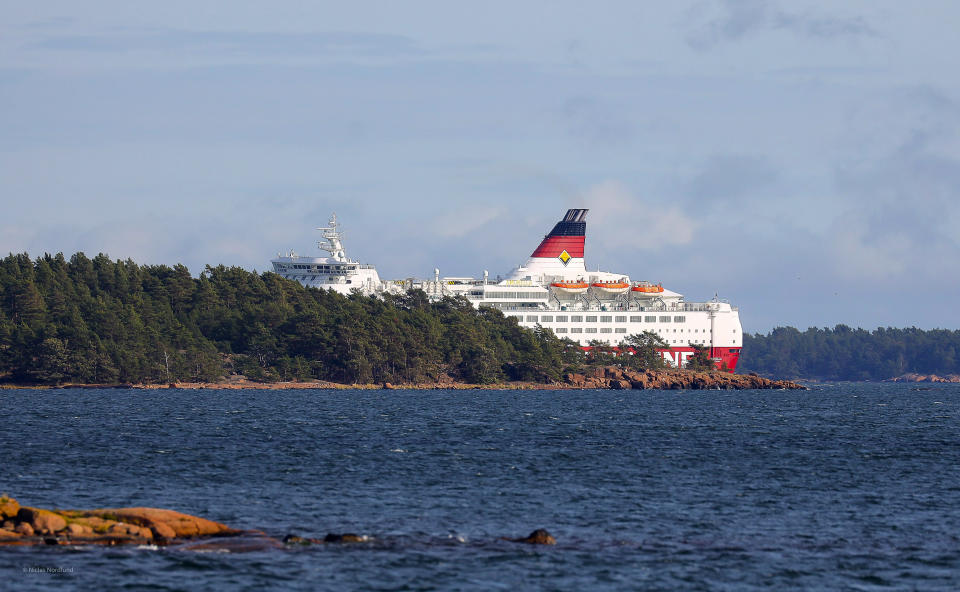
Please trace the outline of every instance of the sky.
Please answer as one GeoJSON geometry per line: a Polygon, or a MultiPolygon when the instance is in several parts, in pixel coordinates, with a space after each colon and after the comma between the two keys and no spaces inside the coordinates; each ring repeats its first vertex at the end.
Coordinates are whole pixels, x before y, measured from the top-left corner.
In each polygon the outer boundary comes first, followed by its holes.
{"type": "Polygon", "coordinates": [[[144,264],[185,264],[196,275],[209,263],[266,271],[279,251],[319,256],[316,228],[337,212],[349,257],[376,264],[382,278],[481,275],[505,274],[522,262],[569,207],[589,207],[586,265],[658,282],[696,302],[718,295],[739,307],[745,332],[766,332],[777,326],[819,326],[960,328],[960,34],[960,2],[919,0],[775,1],[428,2],[200,1],[129,2],[125,0],[1,2],[0,29],[0,253],[99,253],[144,264]]]}

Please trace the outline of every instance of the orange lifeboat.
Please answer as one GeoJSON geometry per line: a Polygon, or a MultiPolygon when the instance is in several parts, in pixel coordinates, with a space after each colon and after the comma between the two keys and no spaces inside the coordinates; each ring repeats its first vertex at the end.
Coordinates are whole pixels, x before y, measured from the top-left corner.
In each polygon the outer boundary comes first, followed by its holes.
{"type": "Polygon", "coordinates": [[[595,282],[590,284],[591,288],[598,292],[605,294],[618,294],[626,292],[630,287],[629,283],[622,281],[614,281],[606,282],[600,281],[602,282],[595,282]]]}
{"type": "Polygon", "coordinates": [[[631,289],[634,294],[658,294],[664,291],[662,284],[653,284],[649,282],[638,282],[631,289]]]}
{"type": "Polygon", "coordinates": [[[574,281],[572,282],[554,282],[550,284],[551,288],[555,291],[565,294],[578,294],[586,292],[589,286],[586,282],[580,281],[574,281]]]}

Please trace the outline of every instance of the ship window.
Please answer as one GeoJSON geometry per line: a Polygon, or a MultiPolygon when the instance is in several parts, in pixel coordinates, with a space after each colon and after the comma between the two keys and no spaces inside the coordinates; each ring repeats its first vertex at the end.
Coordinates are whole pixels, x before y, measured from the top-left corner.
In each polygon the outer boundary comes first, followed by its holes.
{"type": "Polygon", "coordinates": [[[612,328],[606,327],[600,329],[600,333],[612,333],[612,328]]]}
{"type": "Polygon", "coordinates": [[[543,315],[545,316],[541,316],[541,322],[553,322],[553,317],[549,315],[543,315]]]}
{"type": "Polygon", "coordinates": [[[625,328],[620,327],[615,329],[615,333],[625,333],[627,332],[626,328],[625,328]]]}
{"type": "Polygon", "coordinates": [[[616,316],[615,321],[619,323],[622,323],[627,321],[627,317],[625,316],[616,316]]]}
{"type": "Polygon", "coordinates": [[[583,321],[583,317],[580,315],[575,315],[571,316],[571,321],[574,322],[581,322],[583,321]]]}
{"type": "Polygon", "coordinates": [[[557,333],[567,333],[567,329],[565,328],[558,328],[554,330],[557,333]]]}
{"type": "Polygon", "coordinates": [[[630,316],[630,321],[631,323],[635,323],[642,322],[642,317],[638,315],[632,315],[634,316],[630,316]]]}
{"type": "Polygon", "coordinates": [[[664,322],[667,323],[671,322],[671,317],[669,316],[660,316],[659,319],[660,322],[664,322]]]}
{"type": "Polygon", "coordinates": [[[571,328],[570,331],[572,333],[581,333],[583,332],[582,328],[576,327],[578,328],[571,328]]]}
{"type": "Polygon", "coordinates": [[[597,316],[587,316],[586,318],[586,322],[597,322],[597,316]]]}
{"type": "Polygon", "coordinates": [[[673,321],[676,322],[680,323],[685,322],[685,316],[674,316],[673,321]]]}
{"type": "Polygon", "coordinates": [[[538,321],[538,317],[535,315],[529,315],[526,317],[526,321],[529,322],[536,322],[538,321]]]}
{"type": "Polygon", "coordinates": [[[585,329],[586,334],[587,333],[597,333],[597,328],[593,327],[589,327],[585,329]]]}
{"type": "Polygon", "coordinates": [[[645,322],[652,323],[656,322],[657,318],[656,316],[645,316],[644,319],[645,322]]]}
{"type": "Polygon", "coordinates": [[[612,316],[601,316],[600,318],[600,322],[612,322],[612,316]]]}
{"type": "Polygon", "coordinates": [[[568,321],[568,317],[565,315],[559,315],[556,317],[556,321],[559,322],[566,322],[568,321]]]}

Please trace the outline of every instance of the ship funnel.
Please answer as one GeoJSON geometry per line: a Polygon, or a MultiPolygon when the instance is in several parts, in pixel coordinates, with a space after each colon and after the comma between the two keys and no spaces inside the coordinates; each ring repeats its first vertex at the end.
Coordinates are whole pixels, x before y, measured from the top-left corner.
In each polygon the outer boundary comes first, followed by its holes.
{"type": "Polygon", "coordinates": [[[583,258],[586,228],[585,217],[589,209],[569,209],[561,221],[557,222],[551,231],[543,240],[530,257],[537,258],[564,257],[564,252],[571,258],[583,258]]]}
{"type": "Polygon", "coordinates": [[[564,216],[544,238],[524,265],[514,271],[510,279],[517,279],[521,277],[543,277],[547,276],[564,279],[575,279],[585,277],[584,254],[587,208],[568,209],[564,216]]]}

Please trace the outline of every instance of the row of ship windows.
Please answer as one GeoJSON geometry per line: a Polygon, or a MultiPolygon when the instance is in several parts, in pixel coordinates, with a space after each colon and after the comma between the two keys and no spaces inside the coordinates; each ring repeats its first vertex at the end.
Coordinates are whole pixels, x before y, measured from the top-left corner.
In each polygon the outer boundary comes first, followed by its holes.
{"type": "MultiPolygon", "coordinates": [[[[659,322],[664,323],[674,322],[678,323],[682,323],[686,321],[685,316],[649,316],[633,315],[629,317],[629,322],[634,323],[644,322],[651,323],[659,322]]],[[[568,322],[568,315],[558,315],[555,317],[552,315],[526,315],[526,322],[568,322]]],[[[627,322],[628,317],[626,315],[620,316],[604,315],[599,317],[599,322],[613,322],[622,323],[627,322]]],[[[598,322],[598,316],[569,315],[569,322],[585,322],[598,322]]]]}
{"type": "MultiPolygon", "coordinates": [[[[316,275],[306,276],[308,275],[290,275],[284,276],[288,279],[298,280],[303,281],[313,281],[317,280],[318,276],[316,275]]],[[[351,284],[352,280],[348,279],[342,283],[351,284]]],[[[322,283],[341,283],[334,281],[325,281],[322,283]]],[[[320,278],[326,280],[329,278],[320,278]]]]}
{"type": "Polygon", "coordinates": [[[354,270],[355,266],[327,265],[316,266],[295,264],[284,266],[280,268],[286,270],[292,269],[319,272],[328,272],[332,270],[339,271],[345,271],[354,270]]]}
{"type": "MultiPolygon", "coordinates": [[[[708,341],[703,339],[697,340],[664,340],[667,344],[684,346],[691,343],[699,345],[709,345],[708,341]]],[[[620,342],[613,339],[604,339],[602,338],[598,341],[605,342],[609,344],[615,344],[620,342]]],[[[732,344],[736,345],[736,340],[734,340],[732,344]]],[[[737,350],[731,350],[731,353],[735,351],[737,350]]],[[[562,333],[562,331],[558,331],[558,333],[562,333]]]]}
{"type": "MultiPolygon", "coordinates": [[[[569,329],[569,333],[597,333],[598,329],[594,327],[590,327],[584,328],[576,327],[569,329]]],[[[625,333],[627,332],[626,328],[611,328],[605,327],[599,329],[599,333],[625,333]]],[[[567,333],[568,329],[563,327],[554,329],[555,333],[567,333]]]]}
{"type": "Polygon", "coordinates": [[[526,300],[533,299],[545,300],[549,297],[546,293],[536,292],[498,292],[488,291],[485,293],[481,291],[471,291],[469,296],[499,299],[522,299],[526,300]]]}
{"type": "MultiPolygon", "coordinates": [[[[594,327],[588,327],[584,328],[580,327],[569,328],[569,333],[598,333],[598,328],[594,327]]],[[[627,333],[627,329],[622,327],[613,328],[603,327],[599,329],[599,333],[617,333],[622,334],[627,333]]],[[[564,327],[553,328],[554,333],[568,333],[568,328],[564,327]]],[[[656,331],[660,335],[669,334],[669,330],[665,333],[661,331],[656,331]]],[[[699,330],[694,330],[690,332],[694,332],[699,333],[699,330]]],[[[673,333],[678,332],[674,328],[673,333]]],[[[707,330],[704,330],[704,334],[706,334],[707,330]]],[[[685,331],[681,330],[679,331],[682,333],[685,331]]]]}

